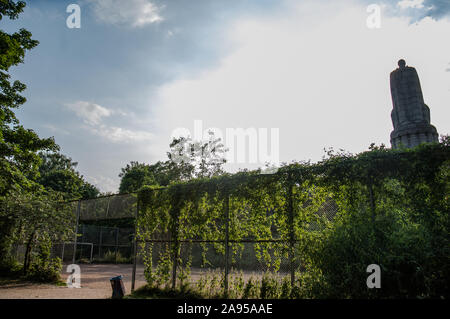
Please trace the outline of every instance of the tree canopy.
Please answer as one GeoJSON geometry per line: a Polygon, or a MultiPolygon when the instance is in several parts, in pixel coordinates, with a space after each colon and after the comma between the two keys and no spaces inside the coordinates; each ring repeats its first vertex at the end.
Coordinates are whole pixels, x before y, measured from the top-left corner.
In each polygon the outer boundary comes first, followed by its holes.
{"type": "Polygon", "coordinates": [[[226,150],[220,138],[215,138],[211,131],[207,141],[192,141],[192,139],[184,137],[177,138],[172,141],[170,145],[170,152],[167,153],[168,160],[163,162],[161,161],[151,165],[133,161],[124,168],[122,168],[119,176],[121,179],[119,190],[120,193],[128,193],[137,191],[144,186],[167,186],[172,183],[191,180],[197,178],[208,178],[224,174],[223,166],[226,162],[225,156],[226,150]]]}
{"type": "Polygon", "coordinates": [[[42,161],[42,162],[39,168],[40,177],[38,179],[39,183],[46,188],[62,193],[63,197],[68,200],[79,199],[88,199],[97,197],[100,193],[100,192],[95,186],[84,180],[83,176],[77,171],[75,169],[78,163],[72,161],[72,159],[60,153],[45,153],[41,152],[39,155],[42,161]]]}
{"type": "MultiPolygon", "coordinates": [[[[18,80],[11,79],[10,69],[24,62],[25,53],[37,46],[39,42],[33,39],[30,31],[21,29],[11,34],[0,29],[0,266],[2,270],[9,267],[11,245],[15,242],[26,242],[26,256],[23,269],[25,274],[30,269],[34,269],[34,274],[55,274],[59,276],[58,265],[49,262],[51,242],[65,240],[73,231],[73,215],[71,210],[61,204],[63,200],[79,198],[92,198],[97,196],[99,192],[94,186],[86,182],[83,177],[75,170],[76,164],[69,158],[59,153],[59,148],[53,137],[41,138],[33,130],[22,127],[14,111],[26,103],[26,98],[22,95],[27,86],[18,80]],[[39,258],[31,258],[35,246],[39,248],[39,258]]],[[[25,6],[25,1],[0,0],[0,20],[5,18],[17,19],[25,6]]]]}
{"type": "MultiPolygon", "coordinates": [[[[38,45],[38,41],[33,39],[31,33],[25,29],[21,29],[17,32],[9,34],[0,29],[0,196],[5,196],[10,190],[19,188],[30,189],[36,186],[31,182],[37,178],[40,159],[37,152],[41,150],[58,150],[53,138],[41,138],[31,129],[27,129],[21,126],[13,110],[24,104],[27,99],[20,94],[26,89],[26,85],[18,80],[12,81],[9,72],[11,67],[23,63],[26,52],[38,45]]],[[[25,2],[0,1],[0,18],[16,19],[25,6],[25,2]]]]}

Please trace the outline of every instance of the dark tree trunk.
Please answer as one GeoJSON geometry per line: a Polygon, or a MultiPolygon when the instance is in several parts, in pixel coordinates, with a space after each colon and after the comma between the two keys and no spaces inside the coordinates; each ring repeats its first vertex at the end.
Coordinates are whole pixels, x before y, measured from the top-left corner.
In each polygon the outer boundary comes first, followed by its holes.
{"type": "Polygon", "coordinates": [[[30,265],[31,257],[31,253],[33,246],[33,242],[35,234],[35,232],[34,230],[32,234],[31,234],[26,246],[25,256],[24,257],[24,261],[23,274],[26,275],[29,267],[30,265]]]}

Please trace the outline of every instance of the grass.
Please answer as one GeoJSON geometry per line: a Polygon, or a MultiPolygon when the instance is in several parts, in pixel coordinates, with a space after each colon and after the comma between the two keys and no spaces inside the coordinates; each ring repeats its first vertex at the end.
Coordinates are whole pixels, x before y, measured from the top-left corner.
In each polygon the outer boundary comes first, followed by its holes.
{"type": "Polygon", "coordinates": [[[126,299],[204,299],[205,297],[198,293],[188,288],[182,289],[179,288],[175,289],[167,288],[151,287],[147,285],[134,291],[132,294],[125,296],[126,299]]]}
{"type": "Polygon", "coordinates": [[[55,285],[59,287],[64,287],[68,285],[64,282],[65,281],[59,280],[55,282],[48,282],[36,281],[28,279],[23,278],[22,276],[17,276],[19,277],[7,275],[5,276],[0,277],[0,287],[5,286],[21,286],[33,284],[46,284],[55,285]]]}
{"type": "Polygon", "coordinates": [[[23,270],[22,265],[16,262],[14,263],[0,266],[0,286],[18,285],[35,284],[47,284],[59,286],[66,286],[66,283],[60,279],[51,281],[52,280],[44,280],[41,278],[33,278],[33,276],[23,276],[23,270]]]}
{"type": "Polygon", "coordinates": [[[98,257],[93,259],[92,262],[88,259],[86,258],[82,258],[77,261],[77,263],[82,264],[132,264],[132,258],[130,257],[123,257],[119,251],[116,256],[115,252],[111,251],[109,251],[104,254],[102,258],[98,258],[98,257]]]}

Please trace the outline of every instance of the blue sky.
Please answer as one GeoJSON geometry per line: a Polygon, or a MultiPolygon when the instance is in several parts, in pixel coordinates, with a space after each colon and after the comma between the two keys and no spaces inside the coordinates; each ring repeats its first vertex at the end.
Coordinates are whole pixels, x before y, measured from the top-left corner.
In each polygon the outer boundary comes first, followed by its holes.
{"type": "Polygon", "coordinates": [[[63,152],[78,162],[81,173],[103,191],[117,191],[120,168],[133,159],[150,163],[165,159],[171,133],[181,126],[192,131],[195,120],[203,120],[204,127],[231,128],[279,128],[281,161],[320,159],[325,147],[343,148],[351,152],[364,151],[372,142],[389,144],[391,102],[388,79],[399,58],[403,58],[418,70],[426,103],[430,106],[432,122],[441,134],[448,134],[450,90],[450,46],[448,42],[450,1],[440,0],[367,1],[363,0],[324,1],[226,0],[159,1],[153,0],[103,0],[61,1],[39,0],[30,2],[18,21],[1,20],[1,28],[11,32],[25,26],[41,44],[27,54],[25,63],[12,71],[14,77],[27,84],[26,96],[29,100],[17,113],[23,125],[34,129],[43,137],[54,136],[63,152]],[[66,25],[66,8],[71,2],[81,6],[81,29],[69,29],[66,25]],[[381,29],[368,29],[366,23],[368,4],[377,3],[382,7],[381,29]]]}

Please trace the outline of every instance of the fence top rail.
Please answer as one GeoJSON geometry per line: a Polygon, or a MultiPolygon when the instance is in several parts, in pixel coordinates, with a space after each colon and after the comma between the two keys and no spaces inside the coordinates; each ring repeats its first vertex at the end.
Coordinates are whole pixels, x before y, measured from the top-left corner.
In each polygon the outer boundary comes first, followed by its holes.
{"type": "MultiPolygon", "coordinates": [[[[81,242],[76,242],[77,245],[87,245],[91,246],[95,245],[93,243],[81,242]]],[[[75,244],[75,242],[60,242],[62,243],[58,243],[61,244],[75,244]]]]}
{"type": "MultiPolygon", "coordinates": [[[[172,243],[176,242],[181,243],[223,243],[226,241],[224,240],[173,240],[167,239],[169,240],[135,240],[139,243],[172,243]]],[[[243,239],[241,240],[228,240],[229,243],[283,243],[300,242],[300,240],[279,239],[267,240],[259,240],[243,239]]]]}
{"type": "Polygon", "coordinates": [[[137,192],[131,192],[129,193],[122,193],[110,194],[98,196],[94,198],[84,199],[76,199],[63,202],[66,203],[75,203],[81,201],[89,201],[101,199],[105,198],[116,197],[131,195],[136,195],[139,193],[137,192]]]}

